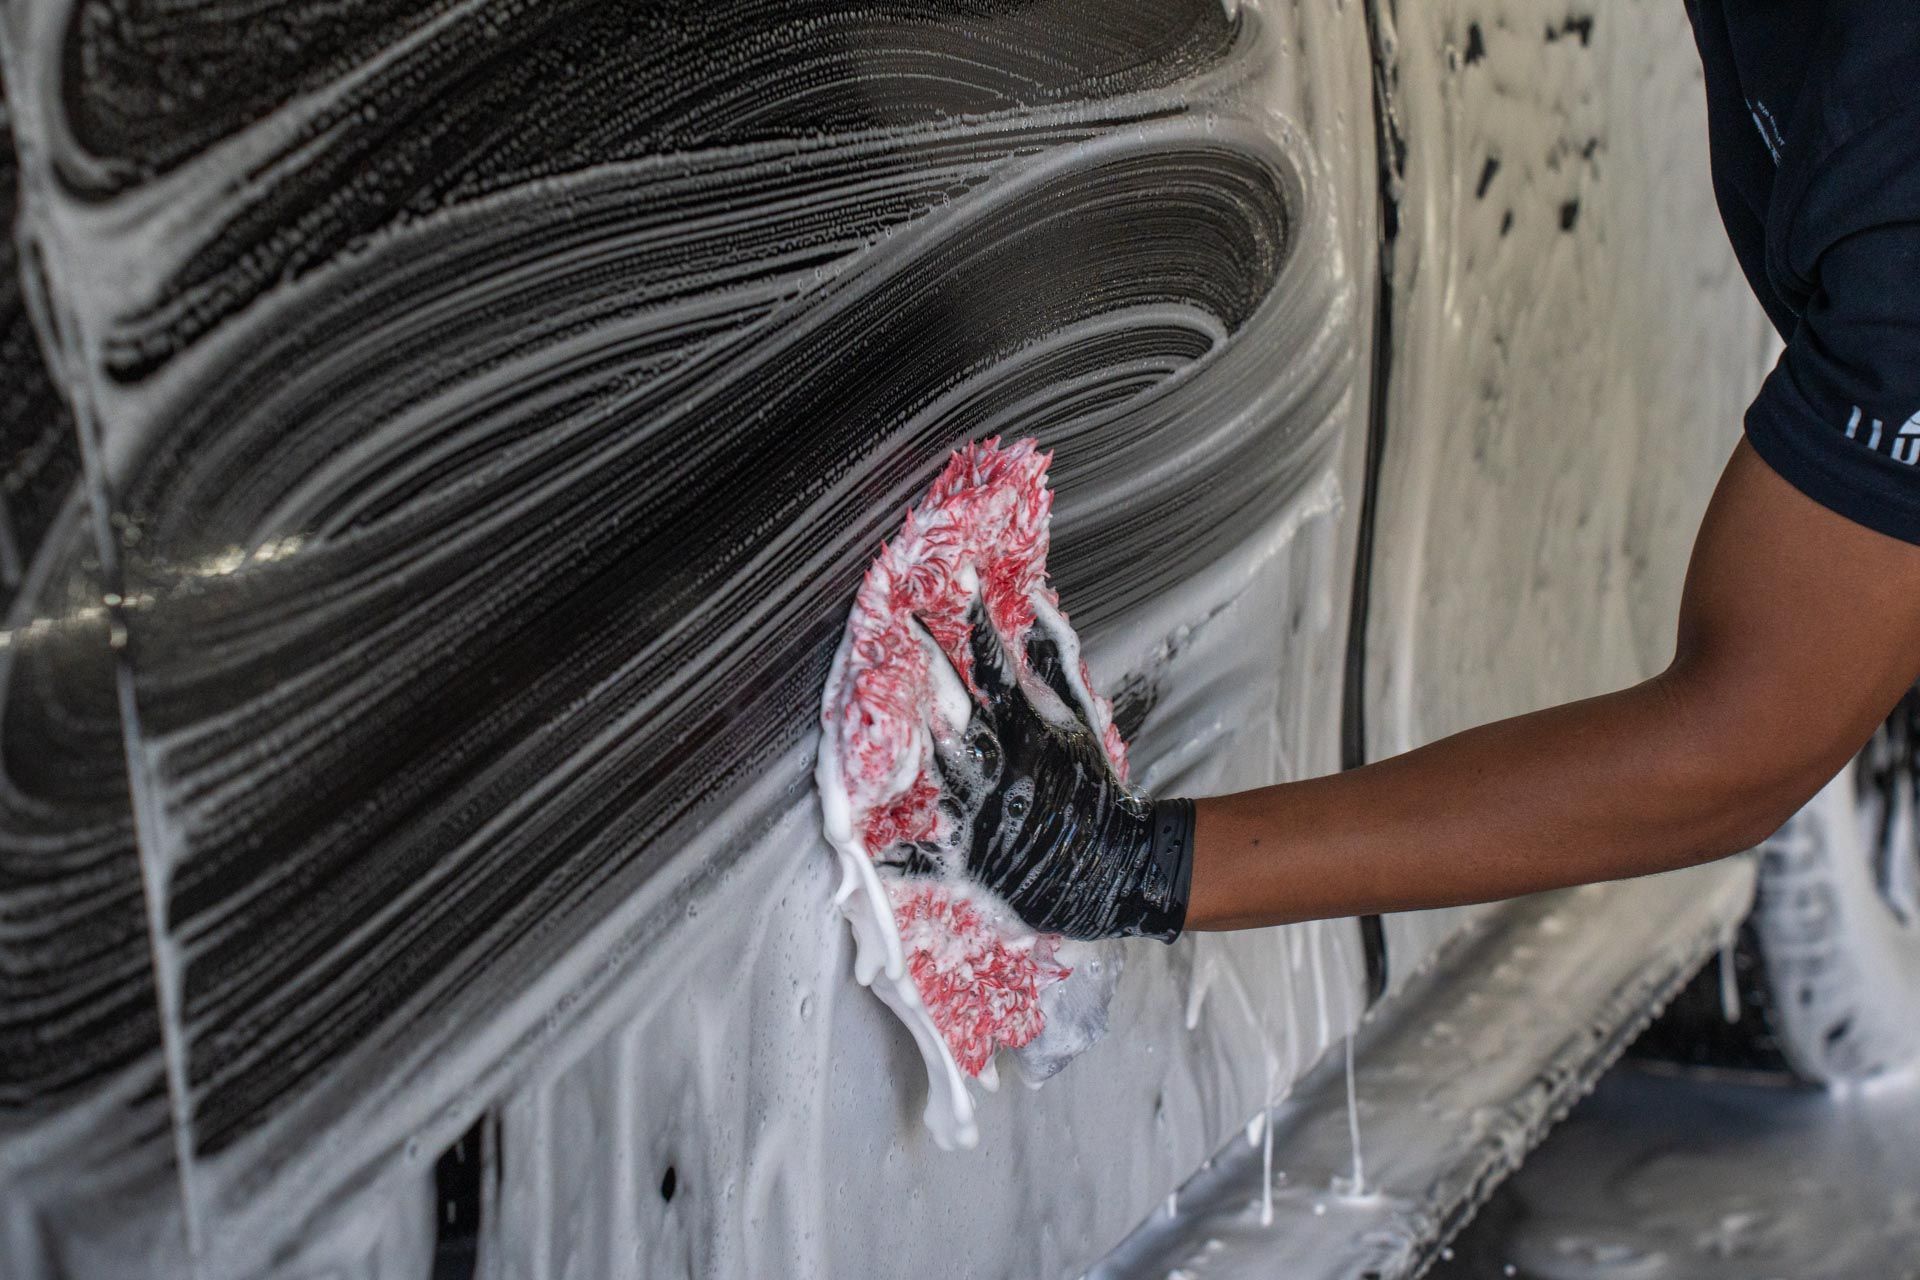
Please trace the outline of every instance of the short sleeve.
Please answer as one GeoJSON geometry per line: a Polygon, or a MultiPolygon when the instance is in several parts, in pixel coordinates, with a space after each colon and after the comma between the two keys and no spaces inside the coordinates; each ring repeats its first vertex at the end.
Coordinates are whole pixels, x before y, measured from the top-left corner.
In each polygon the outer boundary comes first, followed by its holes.
{"type": "Polygon", "coordinates": [[[1879,223],[1855,230],[1819,250],[1806,265],[1809,300],[1782,356],[1746,416],[1746,434],[1754,449],[1778,474],[1815,501],[1860,524],[1905,541],[1920,544],[1920,219],[1879,223]]]}

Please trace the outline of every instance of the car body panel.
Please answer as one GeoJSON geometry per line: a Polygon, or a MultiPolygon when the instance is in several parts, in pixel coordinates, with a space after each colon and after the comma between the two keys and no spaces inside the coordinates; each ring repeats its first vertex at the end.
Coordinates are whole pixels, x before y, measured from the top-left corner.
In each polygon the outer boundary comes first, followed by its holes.
{"type": "MultiPolygon", "coordinates": [[[[986,1096],[978,1150],[938,1152],[918,1120],[926,1083],[903,1029],[854,983],[809,778],[818,693],[865,558],[959,440],[1031,432],[1056,451],[1055,579],[1152,789],[1200,794],[1335,770],[1357,704],[1370,756],[1653,669],[1685,539],[1735,407],[1730,279],[1709,240],[1678,52],[1641,63],[1625,27],[1550,37],[1542,65],[1492,49],[1486,71],[1550,77],[1513,123],[1500,90],[1442,72],[1472,5],[1442,6],[1400,31],[1382,3],[1180,0],[1026,5],[366,6],[252,28],[144,10],[117,24],[77,1],[6,9],[0,31],[18,170],[19,297],[8,360],[45,363],[75,417],[44,397],[7,400],[10,454],[55,441],[39,506],[8,496],[14,558],[4,680],[6,909],[8,988],[0,1163],[8,1275],[654,1276],[1074,1274],[1095,1263],[1358,1024],[1374,977],[1399,989],[1472,914],[1388,920],[1384,954],[1353,920],[1128,948],[1109,1036],[1045,1087],[986,1096]],[[1538,220],[1580,197],[1579,227],[1498,243],[1461,175],[1495,142],[1538,220]],[[1660,91],[1636,124],[1596,100],[1647,73],[1660,91]]],[[[1487,5],[1489,31],[1542,26],[1537,5],[1487,5]]]]}

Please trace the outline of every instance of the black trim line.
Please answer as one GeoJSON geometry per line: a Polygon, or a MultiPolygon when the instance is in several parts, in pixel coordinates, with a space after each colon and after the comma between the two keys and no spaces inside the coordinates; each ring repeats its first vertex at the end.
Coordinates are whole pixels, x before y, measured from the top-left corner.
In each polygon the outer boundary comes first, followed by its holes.
{"type": "MultiPolygon", "coordinates": [[[[1368,423],[1343,682],[1342,719],[1342,768],[1352,769],[1367,763],[1365,708],[1365,659],[1380,478],[1388,424],[1388,400],[1393,357],[1394,253],[1400,229],[1399,197],[1407,149],[1393,108],[1397,76],[1380,26],[1380,6],[1392,0],[1367,0],[1367,25],[1374,77],[1374,108],[1379,191],[1379,260],[1368,423]]],[[[1378,914],[1359,917],[1369,1002],[1377,1002],[1388,988],[1389,964],[1383,922],[1378,914]]]]}

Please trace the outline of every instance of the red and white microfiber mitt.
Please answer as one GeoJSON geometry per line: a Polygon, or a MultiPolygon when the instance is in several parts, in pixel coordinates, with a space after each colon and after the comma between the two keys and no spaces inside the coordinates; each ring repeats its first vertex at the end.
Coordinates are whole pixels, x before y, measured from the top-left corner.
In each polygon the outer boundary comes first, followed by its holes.
{"type": "MultiPolygon", "coordinates": [[[[1003,447],[994,439],[960,449],[870,567],[860,587],[825,690],[817,778],[827,834],[844,872],[837,900],[856,936],[856,979],[872,987],[913,1032],[930,1072],[927,1123],[942,1146],[971,1146],[978,1138],[966,1076],[995,1086],[994,1053],[1030,1045],[1048,1025],[1041,993],[1068,976],[1057,937],[1033,933],[1000,903],[961,876],[911,876],[879,863],[898,862],[904,846],[938,838],[942,821],[929,722],[934,715],[963,728],[966,709],[942,706],[929,655],[912,621],[917,617],[961,674],[970,679],[969,616],[976,594],[1011,656],[1024,665],[1027,636],[1042,611],[1056,635],[1066,628],[1045,574],[1052,495],[1045,478],[1050,458],[1028,438],[1003,447]]],[[[1110,760],[1124,780],[1127,750],[1081,664],[1079,675],[1110,760]]]]}

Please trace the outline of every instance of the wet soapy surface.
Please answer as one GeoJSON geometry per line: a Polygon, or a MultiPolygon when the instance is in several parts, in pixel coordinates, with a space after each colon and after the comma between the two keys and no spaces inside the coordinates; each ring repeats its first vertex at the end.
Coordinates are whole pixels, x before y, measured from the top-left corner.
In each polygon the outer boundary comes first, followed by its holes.
{"type": "MultiPolygon", "coordinates": [[[[695,928],[744,915],[762,920],[755,945],[722,968],[690,961],[657,990],[624,992],[611,1037],[561,1045],[548,1059],[564,1065],[512,1094],[505,1126],[523,1136],[523,1159],[507,1161],[503,1224],[519,1274],[547,1275],[631,1265],[596,1241],[643,1240],[642,1260],[661,1270],[678,1258],[695,1274],[857,1274],[876,1257],[957,1258],[969,1275],[1061,1274],[1083,1268],[1152,1208],[1268,1097],[1334,1043],[1358,994],[1358,940],[1344,924],[1120,948],[1110,1032],[1036,1092],[1005,1071],[998,1091],[978,1096],[978,1148],[942,1153],[923,1124],[927,1069],[893,1015],[851,981],[852,941],[830,905],[838,873],[819,844],[810,848],[818,863],[776,900],[756,871],[790,854],[817,819],[808,798],[810,760],[801,759],[791,804],[770,841],[702,904],[695,928]],[[623,1196],[620,1181],[643,1187],[669,1162],[686,1188],[670,1206],[623,1196]],[[607,1117],[625,1071],[645,1070],[650,1098],[674,1101],[607,1117]],[[699,1046],[685,1058],[643,1052],[659,1042],[699,1046]],[[732,1045],[752,1044],[747,1060],[735,1062],[732,1045]]],[[[1275,725],[1247,733],[1182,678],[1182,661],[1161,665],[1139,654],[1165,691],[1139,737],[1174,750],[1144,748],[1134,763],[1154,786],[1231,786],[1255,760],[1284,761],[1291,748],[1275,725]]],[[[1250,681],[1256,660],[1239,651],[1238,619],[1294,606],[1281,583],[1305,572],[1332,539],[1330,491],[1289,530],[1225,564],[1210,588],[1233,602],[1212,622],[1185,635],[1185,660],[1250,681]]],[[[1095,680],[1110,679],[1098,639],[1091,642],[1095,680]]]]}
{"type": "Polygon", "coordinates": [[[1262,1122],[1224,1143],[1162,1213],[1149,1220],[1095,1269],[1100,1280],[1176,1276],[1183,1280],[1253,1280],[1257,1277],[1404,1277],[1419,1273],[1464,1220],[1585,1092],[1664,1000],[1723,943],[1752,899],[1753,867],[1738,861],[1504,903],[1360,1025],[1351,1059],[1333,1054],[1300,1081],[1262,1122]],[[1605,932],[1578,927],[1597,916],[1613,919],[1605,932]]]}
{"type": "MultiPolygon", "coordinates": [[[[11,873],[0,1020],[0,1225],[9,1275],[179,1273],[190,1223],[209,1274],[419,1276],[436,1246],[441,1153],[475,1129],[492,1134],[480,1266],[496,1276],[844,1275],[875,1257],[990,1276],[1074,1273],[1099,1256],[1341,1036],[1362,964],[1346,924],[1124,949],[1107,1037],[1040,1092],[1008,1087],[982,1101],[979,1149],[947,1156],[924,1135],[925,1075],[909,1036],[856,984],[810,782],[815,712],[849,597],[878,543],[960,440],[1031,432],[1056,451],[1055,576],[1150,789],[1202,793],[1333,769],[1368,393],[1379,204],[1369,26],[1406,152],[1385,181],[1399,221],[1367,709],[1373,755],[1653,662],[1674,558],[1744,384],[1718,356],[1739,317],[1701,174],[1679,13],[1651,0],[1575,22],[1524,0],[1391,7],[1348,0],[1000,5],[757,3],[672,16],[643,5],[363,5],[323,23],[298,6],[263,37],[222,7],[56,2],[4,14],[8,122],[20,140],[22,276],[75,426],[44,396],[7,400],[8,645],[0,653],[0,855],[11,873]]],[[[1407,970],[1455,923],[1440,917],[1394,925],[1407,970]]],[[[10,299],[4,352],[31,365],[10,299]]]]}
{"type": "Polygon", "coordinates": [[[33,875],[32,917],[87,926],[6,933],[8,967],[47,989],[3,1004],[8,1273],[180,1271],[190,1242],[206,1274],[414,1274],[435,1245],[440,1155],[476,1126],[496,1134],[481,1258],[508,1275],[841,1274],[855,1257],[974,1258],[980,1274],[1082,1266],[1267,1099],[1286,1016],[1315,1030],[1294,1052],[1311,1061],[1339,1030],[1288,1012],[1359,969],[1349,929],[1127,956],[1109,1019],[1127,1052],[1101,1069],[1096,1045],[1044,1092],[1004,1089],[986,1104],[978,1152],[940,1158],[919,1128],[926,1079],[898,1025],[853,983],[808,775],[818,698],[852,591],[878,543],[957,443],[1018,427],[1056,452],[1054,573],[1102,687],[1133,690],[1132,724],[1159,742],[1136,768],[1167,786],[1223,788],[1330,769],[1351,508],[1341,502],[1370,332],[1366,49],[1357,12],[1158,1],[1127,6],[757,5],[681,23],[636,6],[361,8],[333,22],[295,20],[245,58],[212,8],[85,22],[65,3],[8,10],[5,66],[33,294],[87,464],[22,577],[4,655],[4,857],[33,875]],[[1244,972],[1252,1013],[1206,998],[1187,1032],[1188,974],[1207,953],[1244,972]]]}
{"type": "MultiPolygon", "coordinates": [[[[1768,327],[1732,256],[1711,194],[1700,66],[1683,8],[1660,0],[1568,5],[1518,0],[1448,0],[1393,7],[1383,35],[1395,51],[1400,176],[1389,391],[1368,630],[1367,741],[1372,756],[1392,754],[1496,718],[1619,687],[1657,672],[1669,660],[1680,585],[1700,515],[1771,358],[1768,327]]],[[[1472,910],[1389,918],[1397,984],[1472,910]]]]}
{"type": "Polygon", "coordinates": [[[1842,1096],[1777,1086],[1665,1077],[1624,1069],[1607,1078],[1530,1159],[1454,1246],[1454,1258],[1431,1273],[1437,1280],[1479,1280],[1490,1275],[1545,1280],[1845,1280],[1856,1276],[1908,1280],[1920,1273],[1920,1088],[1913,1079],[1892,1080],[1842,1096]]]}

